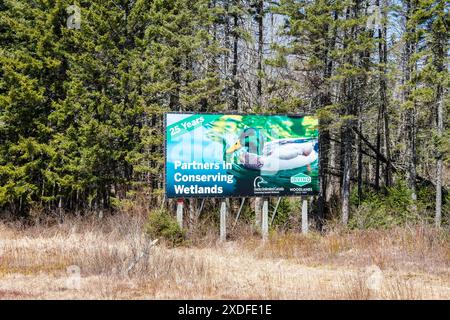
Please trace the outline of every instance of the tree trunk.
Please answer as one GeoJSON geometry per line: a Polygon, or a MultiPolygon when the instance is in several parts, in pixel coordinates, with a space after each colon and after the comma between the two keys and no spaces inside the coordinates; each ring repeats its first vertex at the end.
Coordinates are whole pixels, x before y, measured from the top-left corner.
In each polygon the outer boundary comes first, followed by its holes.
{"type": "MultiPolygon", "coordinates": [[[[442,85],[442,81],[439,79],[436,87],[436,120],[438,143],[438,147],[436,161],[436,202],[435,223],[436,227],[440,227],[442,218],[442,190],[443,168],[443,156],[440,144],[444,134],[444,114],[443,101],[444,89],[442,85]]],[[[445,63],[446,54],[447,54],[446,46],[448,42],[448,33],[442,32],[442,30],[438,28],[437,30],[432,30],[435,43],[433,53],[434,51],[434,64],[439,75],[440,75],[446,70],[445,63]]],[[[443,4],[441,10],[445,10],[443,4]]]]}
{"type": "MultiPolygon", "coordinates": [[[[443,165],[443,156],[441,150],[438,150],[438,154],[436,162],[436,206],[435,221],[436,227],[440,227],[442,218],[442,187],[443,165]]],[[[442,94],[443,89],[442,86],[438,85],[437,92],[437,130],[438,140],[442,139],[443,135],[444,128],[443,123],[443,105],[442,100],[443,92],[442,94]]]]}
{"type": "MultiPolygon", "coordinates": [[[[223,63],[223,67],[225,78],[228,81],[232,80],[230,76],[229,70],[230,56],[229,52],[232,52],[230,40],[230,8],[229,1],[225,1],[224,4],[225,15],[224,36],[224,44],[226,49],[224,55],[223,63]]],[[[233,101],[229,102],[232,91],[231,92],[231,87],[228,83],[225,87],[225,93],[227,108],[227,110],[230,110],[230,106],[233,101]]]]}
{"type": "MultiPolygon", "coordinates": [[[[382,107],[383,109],[382,102],[381,102],[379,107],[377,119],[376,143],[376,148],[377,152],[376,156],[375,173],[375,190],[378,191],[380,187],[380,159],[379,155],[381,152],[381,136],[382,116],[382,107]]],[[[382,77],[381,73],[380,72],[380,77],[382,77]]],[[[381,88],[380,86],[380,90],[381,92],[381,88]]]]}
{"type": "MultiPolygon", "coordinates": [[[[358,201],[358,206],[361,202],[363,193],[362,174],[363,176],[362,145],[362,141],[358,136],[357,153],[357,181],[358,201]]],[[[361,111],[359,111],[358,120],[358,131],[362,131],[361,111]]]]}
{"type": "Polygon", "coordinates": [[[386,74],[387,72],[387,12],[384,1],[379,1],[380,11],[383,17],[382,27],[378,29],[379,45],[380,81],[380,106],[381,110],[380,121],[382,121],[383,131],[383,146],[385,158],[388,160],[385,171],[385,186],[388,187],[391,185],[392,175],[392,167],[390,161],[391,154],[390,149],[390,142],[389,119],[388,107],[387,86],[386,74]]]}
{"type": "Polygon", "coordinates": [[[413,83],[412,75],[415,70],[415,65],[412,60],[412,57],[415,52],[416,48],[415,40],[412,39],[415,31],[410,25],[410,20],[415,9],[414,0],[405,2],[407,6],[406,17],[406,37],[407,37],[405,45],[405,61],[406,65],[404,79],[405,77],[405,92],[404,99],[406,103],[405,118],[406,155],[406,160],[408,169],[407,172],[407,179],[408,187],[410,188],[413,201],[417,201],[416,184],[416,139],[415,128],[416,124],[415,117],[416,110],[415,103],[412,99],[411,94],[411,90],[413,83]]]}
{"type": "Polygon", "coordinates": [[[237,111],[241,111],[239,109],[239,100],[238,96],[239,90],[239,82],[237,72],[238,74],[238,47],[239,37],[237,29],[238,29],[238,17],[237,13],[233,13],[233,60],[232,71],[233,91],[232,104],[233,110],[237,111]]]}
{"type": "MultiPolygon", "coordinates": [[[[320,128],[321,127],[319,139],[319,148],[321,155],[319,162],[320,191],[318,199],[318,210],[319,226],[322,227],[323,223],[326,218],[325,209],[326,211],[327,190],[328,183],[327,170],[330,158],[330,132],[329,130],[330,120],[321,120],[320,128]]],[[[320,104],[322,108],[326,107],[332,103],[331,98],[331,87],[328,83],[333,71],[333,59],[330,57],[329,52],[335,50],[337,33],[337,29],[333,23],[331,37],[327,39],[328,44],[324,54],[325,68],[323,74],[324,79],[323,80],[326,84],[326,90],[321,96],[320,104]]],[[[336,10],[334,13],[334,20],[336,21],[338,17],[336,10]]]]}
{"type": "MultiPolygon", "coordinates": [[[[256,10],[256,19],[258,26],[258,45],[257,80],[257,104],[259,108],[262,108],[262,73],[263,51],[263,45],[264,47],[263,38],[263,34],[264,30],[263,19],[264,11],[263,13],[264,5],[264,0],[258,0],[256,10]]],[[[258,196],[255,200],[255,219],[257,227],[260,228],[262,220],[262,203],[263,199],[258,196]]]]}
{"type": "Polygon", "coordinates": [[[264,24],[263,26],[264,8],[264,0],[258,0],[256,11],[256,18],[258,26],[258,48],[257,79],[257,105],[262,108],[262,78],[263,70],[262,66],[263,60],[263,48],[264,44],[263,40],[264,24]]]}
{"type": "MultiPolygon", "coordinates": [[[[380,101],[378,110],[377,125],[376,146],[377,152],[375,172],[375,189],[379,191],[380,185],[380,179],[381,163],[379,155],[381,154],[381,146],[383,141],[384,154],[386,159],[390,159],[389,132],[388,102],[387,95],[386,71],[387,57],[387,43],[386,36],[387,28],[386,24],[387,18],[387,13],[384,1],[377,0],[376,4],[383,18],[382,24],[378,26],[378,51],[379,65],[378,69],[379,73],[379,83],[380,101]]],[[[385,186],[389,186],[391,183],[391,169],[390,162],[388,161],[385,172],[385,186]]]]}
{"type": "Polygon", "coordinates": [[[342,191],[342,222],[344,225],[348,225],[349,215],[349,209],[350,187],[350,178],[352,162],[352,132],[350,128],[349,129],[350,124],[346,124],[347,128],[344,130],[343,141],[343,168],[342,191]]]}

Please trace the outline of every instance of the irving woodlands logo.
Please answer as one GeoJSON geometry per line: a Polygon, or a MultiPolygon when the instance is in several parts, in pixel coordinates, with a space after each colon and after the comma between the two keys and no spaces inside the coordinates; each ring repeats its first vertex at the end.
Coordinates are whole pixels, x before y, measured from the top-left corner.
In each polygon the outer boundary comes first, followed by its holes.
{"type": "Polygon", "coordinates": [[[300,173],[296,175],[295,175],[290,178],[290,181],[291,183],[301,187],[311,183],[312,179],[311,177],[305,174],[301,173],[300,173]]]}

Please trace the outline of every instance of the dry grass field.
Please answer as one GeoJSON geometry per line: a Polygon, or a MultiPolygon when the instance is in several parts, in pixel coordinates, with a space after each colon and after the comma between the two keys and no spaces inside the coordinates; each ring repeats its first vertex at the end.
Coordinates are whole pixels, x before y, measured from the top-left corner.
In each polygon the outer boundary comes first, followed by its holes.
{"type": "Polygon", "coordinates": [[[346,231],[335,228],[322,235],[313,232],[305,236],[294,234],[272,234],[270,240],[263,244],[257,236],[241,231],[240,236],[231,235],[231,241],[219,244],[213,232],[193,240],[181,247],[171,248],[160,242],[155,245],[142,233],[145,218],[121,214],[101,219],[95,218],[73,219],[62,224],[25,226],[16,222],[0,223],[0,299],[367,299],[450,299],[450,236],[447,230],[436,230],[421,226],[383,231],[346,231]]]}

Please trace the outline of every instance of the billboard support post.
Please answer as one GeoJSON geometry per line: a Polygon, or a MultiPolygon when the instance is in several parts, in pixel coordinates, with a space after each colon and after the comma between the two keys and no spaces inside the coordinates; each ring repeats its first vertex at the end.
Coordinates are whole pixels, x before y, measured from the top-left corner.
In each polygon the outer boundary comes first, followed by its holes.
{"type": "Polygon", "coordinates": [[[225,199],[224,198],[221,202],[220,213],[220,242],[225,242],[226,240],[226,221],[227,211],[227,207],[225,199]]]}
{"type": "Polygon", "coordinates": [[[177,212],[176,210],[177,220],[178,224],[181,229],[183,228],[183,200],[181,199],[180,198],[177,202],[177,212]]]}
{"type": "Polygon", "coordinates": [[[304,234],[308,233],[308,202],[305,197],[302,197],[302,214],[301,223],[302,233],[304,234]]]}
{"type": "Polygon", "coordinates": [[[266,241],[268,238],[268,198],[264,198],[263,202],[262,215],[262,229],[261,227],[262,233],[262,237],[263,241],[266,241]]]}
{"type": "Polygon", "coordinates": [[[262,216],[261,218],[262,212],[261,213],[262,208],[262,202],[261,204],[262,198],[260,197],[256,197],[254,202],[255,210],[255,225],[257,229],[261,228],[261,222],[262,216]]]}

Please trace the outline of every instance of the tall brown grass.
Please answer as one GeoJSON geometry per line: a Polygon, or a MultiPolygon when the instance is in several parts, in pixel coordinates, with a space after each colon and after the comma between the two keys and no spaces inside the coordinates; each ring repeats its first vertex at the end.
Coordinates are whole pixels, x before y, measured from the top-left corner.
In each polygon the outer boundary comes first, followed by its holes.
{"type": "Polygon", "coordinates": [[[218,242],[218,231],[213,218],[204,217],[197,224],[188,226],[188,239],[181,248],[168,248],[162,240],[156,244],[143,232],[147,217],[137,212],[104,216],[101,220],[97,215],[68,218],[62,223],[50,219],[30,225],[14,221],[0,223],[0,299],[71,298],[116,299],[125,298],[206,298],[281,299],[397,299],[450,298],[450,244],[448,232],[431,228],[425,225],[383,230],[351,231],[336,227],[323,234],[314,232],[304,236],[293,232],[271,234],[269,241],[263,244],[255,228],[248,224],[239,224],[234,230],[229,226],[230,240],[223,244],[218,242]],[[79,290],[66,287],[67,268],[74,265],[81,269],[79,290]],[[375,292],[367,286],[371,265],[383,271],[383,281],[375,292]]]}
{"type": "Polygon", "coordinates": [[[361,267],[369,265],[376,265],[382,269],[405,270],[450,275],[450,234],[447,230],[434,228],[425,225],[417,226],[398,227],[387,230],[347,230],[343,229],[331,230],[324,234],[313,232],[307,235],[290,232],[282,234],[272,234],[271,240],[264,247],[260,246],[259,240],[254,238],[250,240],[243,239],[242,244],[255,252],[260,258],[279,258],[290,259],[305,265],[327,265],[361,267]]]}

